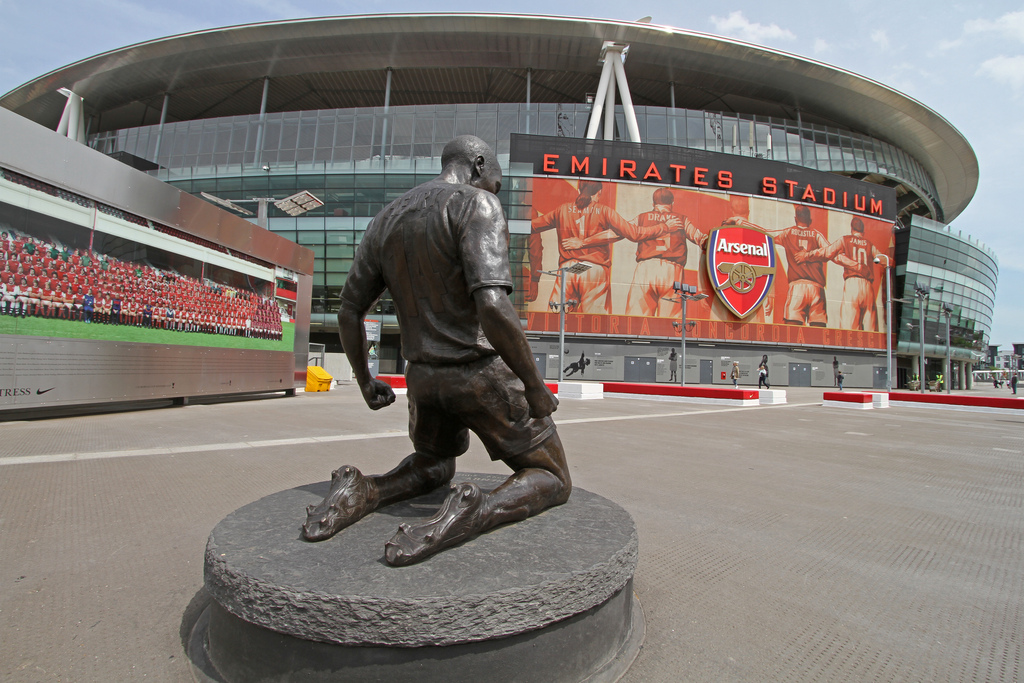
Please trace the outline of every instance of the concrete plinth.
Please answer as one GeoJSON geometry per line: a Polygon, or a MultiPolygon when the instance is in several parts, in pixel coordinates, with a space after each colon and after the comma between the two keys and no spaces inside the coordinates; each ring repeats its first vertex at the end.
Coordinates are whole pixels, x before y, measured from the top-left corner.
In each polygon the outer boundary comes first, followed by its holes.
{"type": "MultiPolygon", "coordinates": [[[[637,535],[632,519],[620,506],[577,487],[566,504],[519,523],[507,525],[409,567],[392,568],[383,561],[384,544],[402,522],[415,523],[434,514],[444,497],[446,489],[375,512],[328,541],[313,544],[300,540],[299,531],[308,504],[319,502],[328,491],[328,481],[273,494],[236,511],[217,524],[208,541],[205,566],[207,590],[215,600],[198,626],[207,631],[204,653],[221,678],[228,682],[290,680],[301,674],[302,680],[521,681],[613,681],[629,667],[643,638],[642,613],[631,589],[637,558],[637,535]]],[[[501,475],[457,474],[454,481],[474,481],[487,491],[506,479],[501,475]]]]}
{"type": "Polygon", "coordinates": [[[559,399],[591,400],[604,398],[603,383],[587,382],[558,382],[558,395],[559,399]]]}
{"type": "Polygon", "coordinates": [[[785,390],[775,389],[777,390],[765,389],[759,389],[758,392],[760,405],[781,405],[787,403],[787,395],[785,390]]]}

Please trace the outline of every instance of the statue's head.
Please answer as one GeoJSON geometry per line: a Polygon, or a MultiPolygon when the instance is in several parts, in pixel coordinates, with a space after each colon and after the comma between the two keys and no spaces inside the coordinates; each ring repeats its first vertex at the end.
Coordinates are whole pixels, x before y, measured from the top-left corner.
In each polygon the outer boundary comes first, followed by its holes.
{"type": "Polygon", "coordinates": [[[470,174],[468,184],[495,194],[501,189],[502,172],[495,154],[488,144],[481,139],[472,135],[464,135],[456,138],[449,142],[443,149],[441,159],[444,170],[450,167],[468,170],[470,174]]]}

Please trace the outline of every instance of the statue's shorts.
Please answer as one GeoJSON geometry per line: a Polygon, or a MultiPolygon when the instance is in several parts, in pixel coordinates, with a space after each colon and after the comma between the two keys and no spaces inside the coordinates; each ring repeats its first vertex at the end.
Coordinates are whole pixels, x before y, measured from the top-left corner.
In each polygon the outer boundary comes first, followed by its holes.
{"type": "Polygon", "coordinates": [[[417,452],[440,458],[456,457],[466,452],[469,446],[469,429],[478,435],[492,460],[503,460],[524,454],[536,448],[556,432],[551,416],[536,420],[530,416],[524,385],[499,356],[493,355],[466,364],[440,364],[410,363],[406,376],[410,417],[409,426],[410,437],[417,452]]]}

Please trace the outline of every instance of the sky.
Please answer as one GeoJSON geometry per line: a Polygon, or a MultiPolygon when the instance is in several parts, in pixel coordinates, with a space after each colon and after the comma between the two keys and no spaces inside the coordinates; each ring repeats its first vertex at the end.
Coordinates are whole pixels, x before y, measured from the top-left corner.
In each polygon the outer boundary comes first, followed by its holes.
{"type": "Polygon", "coordinates": [[[1002,345],[1007,353],[1012,342],[1024,342],[1024,247],[1018,238],[1020,219],[1011,204],[1020,196],[1018,165],[1024,158],[1024,118],[1018,114],[1024,101],[1024,4],[1003,2],[846,1],[746,0],[715,4],[688,0],[658,0],[628,3],[599,0],[562,0],[558,3],[520,0],[513,5],[488,5],[466,2],[352,0],[178,0],[174,3],[138,0],[0,0],[0,94],[62,65],[126,45],[179,33],[237,24],[295,18],[395,12],[461,11],[522,13],[632,20],[651,15],[654,23],[731,37],[842,67],[893,88],[935,110],[966,137],[980,160],[980,184],[972,202],[951,226],[987,244],[998,254],[1000,270],[995,314],[990,343],[1002,345]]]}

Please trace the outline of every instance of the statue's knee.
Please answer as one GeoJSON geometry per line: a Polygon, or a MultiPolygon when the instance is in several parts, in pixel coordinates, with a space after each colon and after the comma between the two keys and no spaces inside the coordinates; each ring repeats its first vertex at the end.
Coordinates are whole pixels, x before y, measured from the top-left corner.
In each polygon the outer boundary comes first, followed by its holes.
{"type": "Polygon", "coordinates": [[[456,471],[455,462],[454,458],[440,459],[434,460],[427,469],[427,474],[430,484],[434,487],[445,485],[453,479],[456,471]]]}
{"type": "Polygon", "coordinates": [[[556,497],[557,504],[565,503],[569,499],[573,486],[567,472],[566,471],[563,475],[558,477],[560,483],[560,487],[556,497]]]}

